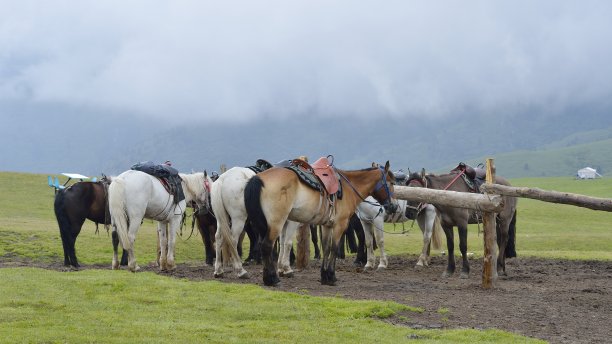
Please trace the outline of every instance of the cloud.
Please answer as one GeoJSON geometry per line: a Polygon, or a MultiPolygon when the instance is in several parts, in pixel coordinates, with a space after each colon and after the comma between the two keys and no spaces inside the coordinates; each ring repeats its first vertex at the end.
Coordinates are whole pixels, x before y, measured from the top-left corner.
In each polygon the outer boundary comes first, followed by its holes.
{"type": "Polygon", "coordinates": [[[0,24],[0,99],[55,102],[128,111],[146,116],[229,121],[244,121],[258,116],[289,117],[299,114],[361,116],[383,115],[399,118],[410,116],[442,117],[470,111],[494,113],[520,106],[540,106],[554,112],[575,104],[597,102],[610,96],[612,89],[612,45],[611,3],[601,1],[582,3],[552,1],[499,3],[483,2],[438,2],[434,4],[408,1],[365,2],[343,1],[231,1],[227,2],[199,1],[160,2],[138,1],[1,1],[0,24]]]}

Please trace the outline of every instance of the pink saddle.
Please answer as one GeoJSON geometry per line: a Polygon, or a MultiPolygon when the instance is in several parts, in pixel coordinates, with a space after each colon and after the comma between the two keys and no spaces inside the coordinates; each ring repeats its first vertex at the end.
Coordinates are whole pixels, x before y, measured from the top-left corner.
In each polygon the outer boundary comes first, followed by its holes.
{"type": "Polygon", "coordinates": [[[338,192],[339,186],[339,182],[333,167],[330,164],[329,160],[325,157],[322,157],[315,162],[311,166],[315,174],[323,183],[327,191],[330,195],[334,194],[338,192]]]}

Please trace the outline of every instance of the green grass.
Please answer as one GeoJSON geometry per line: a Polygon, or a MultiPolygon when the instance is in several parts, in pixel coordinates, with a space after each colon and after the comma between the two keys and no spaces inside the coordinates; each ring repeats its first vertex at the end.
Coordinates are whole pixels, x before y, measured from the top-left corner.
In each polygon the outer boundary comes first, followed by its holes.
{"type": "MultiPolygon", "coordinates": [[[[357,342],[374,341],[382,343],[404,341],[413,338],[425,343],[522,342],[528,339],[497,330],[415,330],[391,325],[378,320],[401,311],[421,312],[393,302],[368,302],[307,296],[302,293],[286,293],[266,290],[257,286],[180,280],[150,273],[131,274],[124,271],[90,270],[68,273],[29,268],[6,268],[0,271],[0,342],[112,342],[123,343],[146,342],[357,342]]],[[[611,213],[522,199],[518,202],[517,248],[519,256],[612,260],[611,213]]],[[[0,179],[0,261],[61,262],[63,257],[59,233],[53,212],[53,190],[47,186],[46,176],[3,172],[0,179]]],[[[514,185],[585,194],[600,197],[612,197],[612,179],[607,178],[591,181],[577,181],[570,178],[534,178],[511,180],[514,185]]],[[[87,221],[77,241],[77,255],[84,264],[110,264],[112,250],[109,237],[101,226],[99,234],[95,234],[95,226],[87,221]]],[[[406,223],[407,234],[389,234],[384,237],[387,250],[392,255],[404,254],[416,255],[421,249],[422,238],[418,226],[406,223]]],[[[201,238],[195,235],[187,241],[190,230],[189,226],[178,241],[176,257],[179,263],[202,264],[204,255],[201,238]]],[[[145,221],[136,241],[136,256],[141,265],[154,260],[156,235],[152,221],[145,221]]],[[[471,226],[469,233],[469,250],[482,257],[482,236],[478,236],[477,226],[471,226]]],[[[402,225],[386,225],[386,231],[402,232],[402,225]]]]}

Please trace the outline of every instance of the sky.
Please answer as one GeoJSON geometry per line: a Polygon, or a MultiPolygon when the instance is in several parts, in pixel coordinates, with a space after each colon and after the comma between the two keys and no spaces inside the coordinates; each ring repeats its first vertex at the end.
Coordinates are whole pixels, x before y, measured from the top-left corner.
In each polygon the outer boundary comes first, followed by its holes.
{"type": "Polygon", "coordinates": [[[3,103],[62,104],[77,107],[114,110],[154,119],[164,118],[187,123],[197,121],[243,122],[259,118],[291,118],[299,115],[368,117],[385,116],[400,119],[416,116],[438,118],[471,112],[493,115],[519,107],[541,107],[554,114],[570,106],[609,101],[612,89],[612,2],[606,1],[305,1],[60,1],[0,0],[0,117],[3,103]]]}

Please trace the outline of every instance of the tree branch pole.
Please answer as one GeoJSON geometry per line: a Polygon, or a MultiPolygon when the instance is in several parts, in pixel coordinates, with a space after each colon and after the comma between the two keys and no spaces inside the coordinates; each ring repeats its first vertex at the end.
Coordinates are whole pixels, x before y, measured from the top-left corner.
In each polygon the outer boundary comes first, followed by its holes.
{"type": "Polygon", "coordinates": [[[486,211],[499,212],[503,207],[503,198],[499,195],[487,195],[463,192],[428,189],[419,187],[394,186],[395,198],[412,201],[456,207],[486,211]]]}
{"type": "Polygon", "coordinates": [[[576,194],[553,191],[542,190],[537,188],[519,187],[513,187],[496,184],[485,184],[481,186],[481,191],[495,194],[508,196],[529,198],[547,202],[565,204],[588,208],[594,210],[607,211],[612,212],[612,199],[600,198],[593,197],[576,194]]]}

